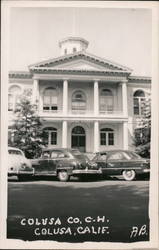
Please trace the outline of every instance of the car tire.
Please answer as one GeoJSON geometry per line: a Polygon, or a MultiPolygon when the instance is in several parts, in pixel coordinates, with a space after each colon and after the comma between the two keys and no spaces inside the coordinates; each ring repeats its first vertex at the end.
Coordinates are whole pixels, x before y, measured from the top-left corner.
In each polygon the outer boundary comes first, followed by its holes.
{"type": "Polygon", "coordinates": [[[122,174],[125,180],[127,181],[131,181],[135,179],[136,174],[134,170],[124,170],[122,174]]]}
{"type": "Polygon", "coordinates": [[[57,176],[59,181],[63,182],[67,182],[68,181],[70,176],[69,175],[67,171],[63,170],[62,170],[58,172],[57,176]]]}

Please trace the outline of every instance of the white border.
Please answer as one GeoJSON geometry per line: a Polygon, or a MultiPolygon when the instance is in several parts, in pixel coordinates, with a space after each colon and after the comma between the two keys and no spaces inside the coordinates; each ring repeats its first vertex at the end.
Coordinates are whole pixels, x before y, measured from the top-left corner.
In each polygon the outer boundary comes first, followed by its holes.
{"type": "Polygon", "coordinates": [[[158,145],[159,137],[159,128],[158,124],[159,116],[158,112],[159,84],[159,5],[157,1],[148,2],[140,1],[135,2],[131,1],[115,1],[111,2],[95,1],[26,1],[2,0],[2,53],[2,63],[1,106],[1,149],[1,154],[0,193],[0,246],[4,249],[71,249],[100,249],[122,249],[159,248],[158,241],[159,243],[158,216],[158,178],[159,174],[158,170],[158,161],[159,149],[158,145]],[[7,146],[5,142],[7,141],[7,103],[6,103],[8,91],[7,85],[8,81],[8,74],[9,50],[8,52],[9,44],[9,24],[10,8],[13,7],[72,7],[117,8],[151,8],[153,17],[152,23],[153,27],[152,62],[152,73],[153,71],[152,80],[152,128],[151,169],[153,169],[150,180],[150,209],[149,211],[151,219],[150,224],[150,242],[124,243],[97,243],[93,242],[79,243],[61,243],[49,241],[27,242],[19,240],[10,240],[6,239],[6,229],[7,207],[7,181],[7,171],[6,167],[7,165],[5,157],[7,152],[7,146]]]}

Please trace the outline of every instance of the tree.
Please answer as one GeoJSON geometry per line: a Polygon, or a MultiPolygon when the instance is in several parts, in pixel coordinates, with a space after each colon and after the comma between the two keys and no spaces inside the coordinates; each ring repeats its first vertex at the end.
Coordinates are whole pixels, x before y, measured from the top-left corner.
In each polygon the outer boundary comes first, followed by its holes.
{"type": "Polygon", "coordinates": [[[150,99],[146,99],[142,104],[142,115],[140,123],[140,128],[136,129],[134,133],[134,144],[136,147],[136,152],[140,154],[141,156],[150,158],[150,150],[151,132],[151,108],[150,99]]]}
{"type": "Polygon", "coordinates": [[[26,90],[19,98],[19,102],[17,103],[16,108],[14,112],[15,116],[14,124],[12,127],[12,131],[14,131],[14,139],[12,140],[11,141],[9,137],[9,146],[17,147],[24,151],[25,154],[27,158],[34,158],[39,156],[41,152],[41,148],[45,146],[44,133],[42,129],[42,125],[38,116],[37,111],[37,105],[35,105],[31,104],[31,96],[32,94],[30,90],[26,90]]]}

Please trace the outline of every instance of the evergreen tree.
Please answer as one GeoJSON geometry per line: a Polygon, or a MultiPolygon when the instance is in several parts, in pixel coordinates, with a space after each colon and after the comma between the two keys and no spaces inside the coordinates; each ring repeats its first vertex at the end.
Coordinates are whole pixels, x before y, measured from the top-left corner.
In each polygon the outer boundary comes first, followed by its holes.
{"type": "Polygon", "coordinates": [[[150,99],[146,99],[142,104],[142,115],[140,123],[140,128],[135,130],[134,135],[134,144],[136,147],[136,152],[138,152],[141,156],[150,158],[150,150],[151,132],[151,108],[150,99]]]}
{"type": "Polygon", "coordinates": [[[31,104],[31,96],[32,94],[30,90],[26,90],[19,98],[19,102],[17,103],[16,108],[14,112],[15,116],[14,125],[13,124],[12,129],[14,132],[14,140],[10,140],[10,137],[9,140],[9,146],[17,147],[21,149],[25,154],[27,158],[35,158],[39,156],[41,152],[42,147],[46,146],[45,145],[43,138],[44,140],[44,134],[42,129],[42,125],[38,116],[37,111],[37,105],[35,105],[31,104]]]}

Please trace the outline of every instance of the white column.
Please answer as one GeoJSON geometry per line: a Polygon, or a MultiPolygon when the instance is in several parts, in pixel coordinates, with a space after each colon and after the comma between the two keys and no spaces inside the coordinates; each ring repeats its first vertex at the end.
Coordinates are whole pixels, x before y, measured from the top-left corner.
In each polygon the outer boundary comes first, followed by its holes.
{"type": "Polygon", "coordinates": [[[67,148],[67,121],[63,121],[62,126],[62,146],[63,148],[67,148]]]}
{"type": "Polygon", "coordinates": [[[128,122],[126,121],[124,122],[123,123],[123,146],[124,150],[127,150],[128,148],[128,122]]]}
{"type": "Polygon", "coordinates": [[[94,84],[94,115],[98,115],[99,113],[99,86],[98,81],[95,81],[94,84]]]}
{"type": "Polygon", "coordinates": [[[33,85],[32,98],[32,102],[33,104],[37,104],[37,101],[39,101],[39,80],[38,79],[34,79],[33,81],[33,85]]]}
{"type": "Polygon", "coordinates": [[[125,116],[129,115],[128,114],[128,107],[127,92],[127,81],[123,81],[122,84],[122,105],[124,117],[125,116]]]}
{"type": "Polygon", "coordinates": [[[96,121],[94,123],[94,152],[98,152],[99,150],[99,123],[100,122],[96,121]]]}
{"type": "Polygon", "coordinates": [[[69,81],[65,80],[63,82],[63,114],[66,115],[68,111],[68,82],[69,81]]]}

